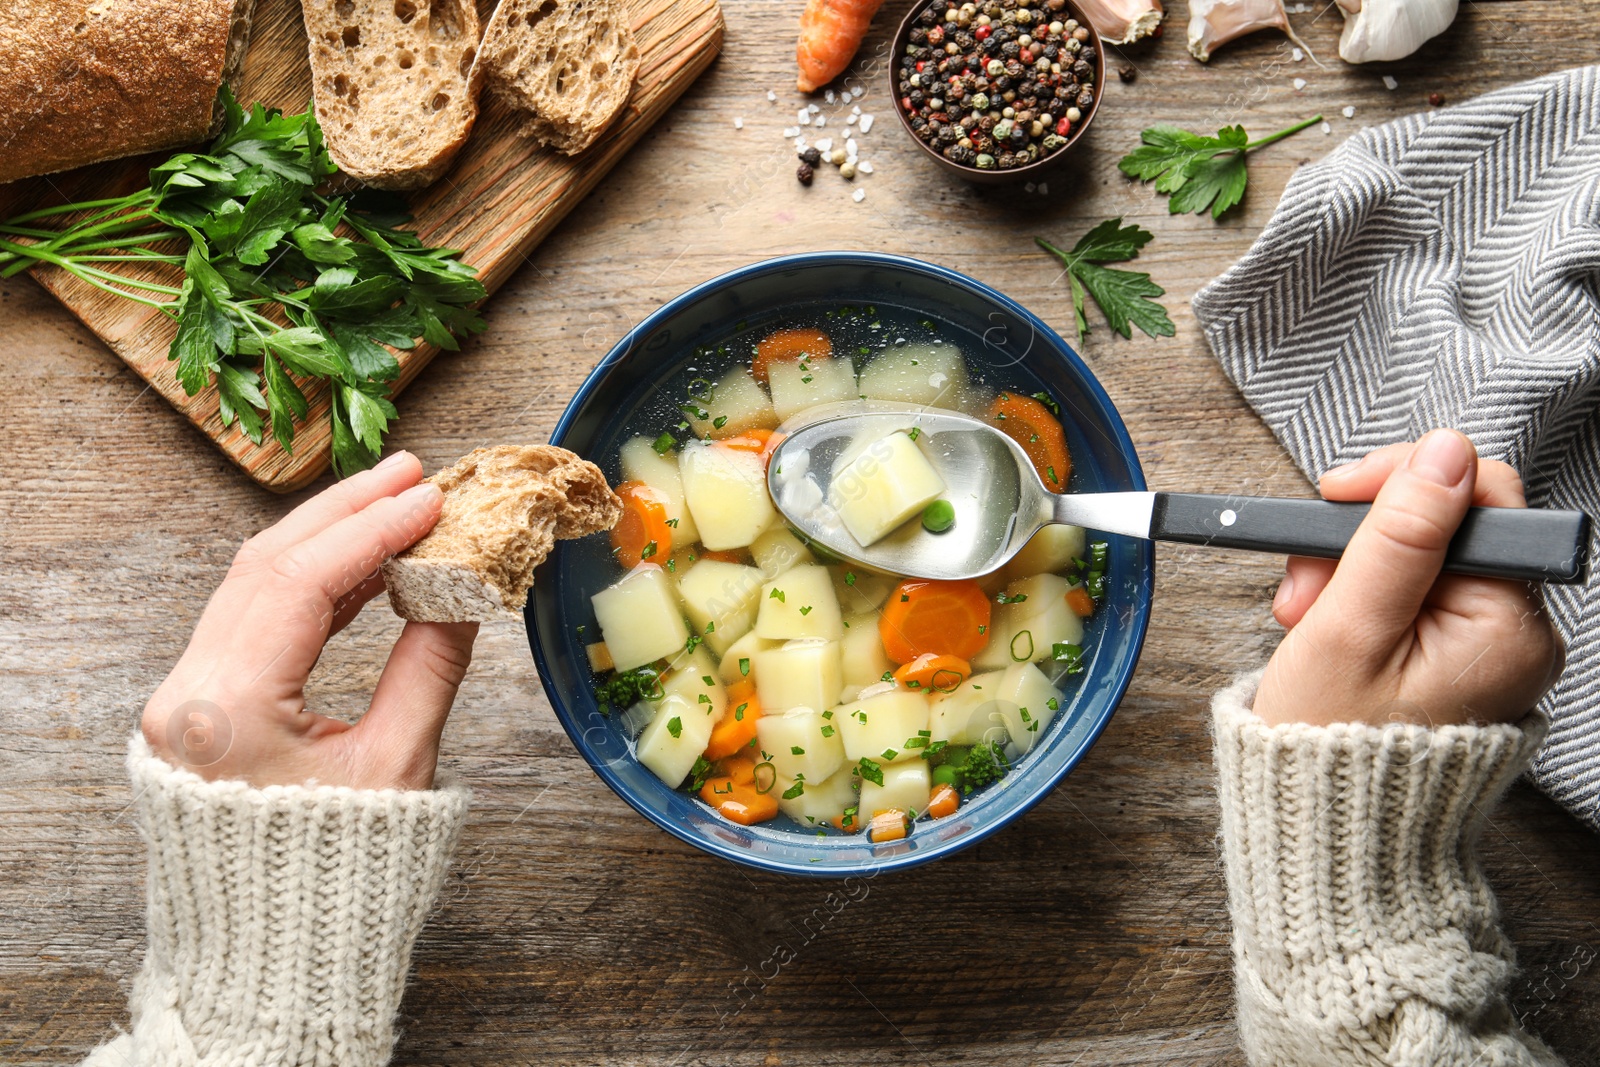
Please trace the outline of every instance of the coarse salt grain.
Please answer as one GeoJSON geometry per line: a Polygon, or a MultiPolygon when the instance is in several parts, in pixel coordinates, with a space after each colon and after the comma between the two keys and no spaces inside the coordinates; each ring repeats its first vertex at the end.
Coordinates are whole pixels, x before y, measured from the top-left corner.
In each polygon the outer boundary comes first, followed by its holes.
{"type": "Polygon", "coordinates": [[[1304,60],[1305,56],[1304,52],[1299,48],[1297,47],[1292,49],[1292,60],[1295,62],[1300,62],[1304,60]]]}
{"type": "Polygon", "coordinates": [[[1393,76],[1385,75],[1382,79],[1386,89],[1393,91],[1397,88],[1398,82],[1393,76]]]}
{"type": "Polygon", "coordinates": [[[1048,184],[1042,182],[1038,184],[1038,193],[1041,195],[1048,195],[1048,184]]]}
{"type": "Polygon", "coordinates": [[[870,174],[874,172],[874,169],[872,165],[869,161],[861,161],[858,165],[858,173],[865,174],[870,174]]]}
{"type": "Polygon", "coordinates": [[[857,105],[852,107],[852,114],[857,116],[861,115],[861,108],[857,105]]]}
{"type": "Polygon", "coordinates": [[[847,117],[846,124],[852,126],[856,124],[859,116],[855,114],[852,114],[847,117]]]}
{"type": "Polygon", "coordinates": [[[799,125],[804,126],[811,124],[811,115],[809,111],[805,109],[801,109],[798,114],[797,120],[799,125]]]}
{"type": "Polygon", "coordinates": [[[783,135],[786,139],[795,137],[799,135],[799,126],[788,127],[783,130],[783,135]]]}
{"type": "Polygon", "coordinates": [[[1354,106],[1345,106],[1342,110],[1341,114],[1347,118],[1353,118],[1356,110],[1354,106]]]}
{"type": "Polygon", "coordinates": [[[733,120],[734,129],[742,130],[744,126],[743,118],[736,116],[733,120]]]}
{"type": "Polygon", "coordinates": [[[852,155],[858,154],[859,148],[858,142],[853,138],[848,138],[845,144],[846,150],[852,155]]]}
{"type": "Polygon", "coordinates": [[[830,89],[825,92],[825,99],[826,103],[831,104],[835,103],[836,99],[836,93],[830,89]]]}
{"type": "Polygon", "coordinates": [[[1025,191],[1030,194],[1034,193],[1036,191],[1037,187],[1036,183],[1029,182],[1025,184],[1025,191]]]}
{"type": "Polygon", "coordinates": [[[767,100],[770,102],[776,102],[777,98],[777,94],[773,91],[769,90],[766,95],[767,100]]]}
{"type": "Polygon", "coordinates": [[[826,153],[832,150],[833,142],[832,138],[825,137],[818,139],[815,143],[815,147],[821,152],[826,153]]]}
{"type": "Polygon", "coordinates": [[[859,203],[863,201],[866,194],[864,188],[857,188],[852,194],[852,198],[855,202],[859,203]]]}
{"type": "Polygon", "coordinates": [[[1331,123],[1324,121],[1321,125],[1321,129],[1324,135],[1330,135],[1332,131],[1331,123]]]}
{"type": "Polygon", "coordinates": [[[814,125],[820,128],[826,126],[826,116],[818,114],[814,120],[814,125]]]}
{"type": "Polygon", "coordinates": [[[821,109],[819,105],[813,103],[808,105],[806,110],[813,114],[819,113],[821,109]]]}
{"type": "Polygon", "coordinates": [[[869,114],[863,114],[860,119],[859,126],[859,130],[863,135],[869,132],[874,121],[873,115],[869,114]]]}
{"type": "Polygon", "coordinates": [[[1302,78],[1296,78],[1293,82],[1293,86],[1296,91],[1303,90],[1307,84],[1306,80],[1302,78]]]}

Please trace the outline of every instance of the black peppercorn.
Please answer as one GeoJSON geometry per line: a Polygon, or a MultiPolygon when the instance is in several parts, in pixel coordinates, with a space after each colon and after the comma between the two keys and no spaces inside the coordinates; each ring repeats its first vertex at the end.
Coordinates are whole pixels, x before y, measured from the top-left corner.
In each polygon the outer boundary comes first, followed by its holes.
{"type": "Polygon", "coordinates": [[[821,160],[821,152],[815,147],[808,147],[799,153],[800,158],[807,166],[814,167],[820,164],[821,160]]]}
{"type": "Polygon", "coordinates": [[[1072,71],[1080,80],[1086,79],[1093,75],[1093,65],[1087,59],[1080,59],[1073,64],[1072,71]]]}
{"type": "Polygon", "coordinates": [[[1092,87],[1085,87],[1079,92],[1076,103],[1079,109],[1085,111],[1089,109],[1094,101],[1094,92],[1092,87]]]}
{"type": "Polygon", "coordinates": [[[948,144],[953,143],[958,140],[960,134],[958,128],[952,125],[943,125],[939,131],[939,139],[943,142],[948,144]]]}
{"type": "Polygon", "coordinates": [[[912,89],[908,95],[913,107],[919,107],[925,103],[927,98],[921,89],[912,89]]]}
{"type": "Polygon", "coordinates": [[[963,53],[969,52],[976,46],[976,40],[973,35],[964,31],[955,34],[953,38],[954,43],[960,48],[963,53]]]}
{"type": "Polygon", "coordinates": [[[908,39],[912,45],[921,45],[926,43],[927,39],[927,32],[925,28],[918,26],[914,26],[909,32],[908,39]]]}
{"type": "Polygon", "coordinates": [[[1136,68],[1130,65],[1124,65],[1118,70],[1120,80],[1125,83],[1132,83],[1137,80],[1138,72],[1136,68]]]}
{"type": "Polygon", "coordinates": [[[939,18],[939,14],[936,9],[930,7],[922,12],[918,17],[918,21],[925,26],[931,26],[937,23],[939,18]]]}
{"type": "Polygon", "coordinates": [[[1007,41],[1002,45],[1001,52],[1002,56],[1007,59],[1014,59],[1018,57],[1022,48],[1016,41],[1007,41]]]}
{"type": "Polygon", "coordinates": [[[804,186],[811,186],[814,176],[814,171],[812,166],[802,161],[797,168],[796,173],[797,180],[804,186]]]}

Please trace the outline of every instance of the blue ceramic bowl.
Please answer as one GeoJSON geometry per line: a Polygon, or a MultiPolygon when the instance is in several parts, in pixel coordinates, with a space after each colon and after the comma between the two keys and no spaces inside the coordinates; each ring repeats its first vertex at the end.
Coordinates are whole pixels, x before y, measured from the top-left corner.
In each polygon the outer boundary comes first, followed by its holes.
{"type": "MultiPolygon", "coordinates": [[[[701,345],[720,343],[738,322],[752,329],[844,304],[904,309],[919,319],[935,320],[943,336],[960,346],[973,372],[992,385],[1026,391],[1047,390],[1059,400],[1074,465],[1070,488],[1076,491],[1144,490],[1145,483],[1131,440],[1112,403],[1085,364],[1044,322],[995,290],[947,269],[904,257],[868,253],[822,252],[778,258],[741,268],[698,286],[664,305],[625,336],[588,377],[561,417],[550,440],[598,463],[616,484],[619,447],[641,426],[659,427],[670,398],[683,396],[701,345]]],[[[1083,645],[1088,667],[1066,712],[1056,717],[1041,743],[999,784],[976,794],[951,818],[919,821],[906,840],[875,845],[862,836],[802,829],[782,817],[750,828],[729,823],[686,792],[671,790],[636,760],[618,718],[600,714],[583,646],[597,637],[589,597],[618,576],[606,537],[560,542],[538,573],[525,615],[533,655],[549,700],[580,753],[617,794],[660,827],[702,850],[752,867],[809,876],[871,876],[886,870],[914,866],[970,846],[1001,829],[1035,805],[1084,757],[1110,719],[1129,683],[1147,630],[1154,556],[1149,542],[1111,536],[1106,598],[1089,623],[1083,645]]]]}

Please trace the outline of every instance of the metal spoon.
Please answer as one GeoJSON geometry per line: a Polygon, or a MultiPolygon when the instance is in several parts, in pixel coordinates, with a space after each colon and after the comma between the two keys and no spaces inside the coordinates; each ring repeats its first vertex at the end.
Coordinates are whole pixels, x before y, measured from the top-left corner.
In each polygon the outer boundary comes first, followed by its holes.
{"type": "MultiPolygon", "coordinates": [[[[769,488],[776,506],[797,530],[825,549],[864,567],[902,576],[950,580],[983,576],[1001,568],[1046,524],[1065,523],[1137,538],[1284,554],[1338,558],[1370,506],[1317,500],[1147,492],[1057,494],[1047,490],[1019,445],[992,425],[963,414],[917,406],[870,401],[828,405],[790,421],[768,467],[769,488]],[[864,546],[846,530],[828,499],[834,472],[871,444],[897,431],[912,432],[922,452],[943,479],[956,521],[945,533],[930,533],[914,517],[871,546],[864,546]]],[[[1578,511],[1476,507],[1471,509],[1451,544],[1445,564],[1446,571],[1541,582],[1574,583],[1584,579],[1589,518],[1578,511]]]]}

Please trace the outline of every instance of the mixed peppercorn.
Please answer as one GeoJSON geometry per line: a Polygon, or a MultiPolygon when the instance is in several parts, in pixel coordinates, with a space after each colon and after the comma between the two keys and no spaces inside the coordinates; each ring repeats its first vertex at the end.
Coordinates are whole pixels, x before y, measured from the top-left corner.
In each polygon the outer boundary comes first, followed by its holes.
{"type": "Polygon", "coordinates": [[[982,3],[933,3],[920,13],[911,31],[898,74],[899,102],[916,137],[954,163],[983,169],[1014,169],[1037,161],[1061,149],[1094,103],[1096,70],[1089,29],[1066,15],[1066,0],[988,0],[982,3]]]}

